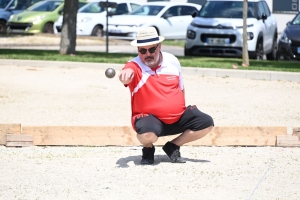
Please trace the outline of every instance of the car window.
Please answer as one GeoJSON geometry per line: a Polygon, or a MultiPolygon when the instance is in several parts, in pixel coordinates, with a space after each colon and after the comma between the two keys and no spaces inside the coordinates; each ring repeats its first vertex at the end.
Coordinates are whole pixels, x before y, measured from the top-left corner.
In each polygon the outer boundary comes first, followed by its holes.
{"type": "Polygon", "coordinates": [[[198,12],[197,8],[190,6],[181,6],[181,13],[180,14],[184,16],[187,15],[191,15],[196,12],[198,12]]]}
{"type": "Polygon", "coordinates": [[[95,2],[84,6],[81,8],[80,9],[78,12],[83,13],[100,13],[106,10],[104,9],[106,8],[100,7],[100,6],[98,2],[95,2]]]}
{"type": "Polygon", "coordinates": [[[55,10],[59,5],[63,3],[63,1],[44,1],[37,3],[32,6],[33,7],[28,8],[29,11],[46,11],[50,12],[55,10]]]}
{"type": "Polygon", "coordinates": [[[7,8],[5,7],[9,4],[10,0],[0,0],[0,8],[5,9],[3,8],[7,8]]]}
{"type": "Polygon", "coordinates": [[[166,12],[162,15],[164,15],[179,16],[180,14],[180,8],[182,7],[178,6],[173,6],[171,7],[165,11],[166,12]]]}
{"type": "Polygon", "coordinates": [[[139,7],[141,6],[139,5],[134,3],[130,3],[131,9],[132,11],[138,8],[139,7]]]}
{"type": "MultiPolygon", "coordinates": [[[[243,2],[241,1],[209,1],[204,4],[204,5],[200,11],[198,15],[198,16],[208,18],[243,18],[243,2]]],[[[255,14],[254,13],[254,3],[252,2],[248,2],[248,18],[253,18],[255,14]]]]}
{"type": "Polygon", "coordinates": [[[146,5],[142,6],[138,8],[129,14],[132,15],[145,15],[156,16],[164,7],[165,6],[153,5],[146,5]]]}
{"type": "MultiPolygon", "coordinates": [[[[88,4],[87,3],[79,2],[78,5],[78,10],[84,6],[88,4]]],[[[59,12],[63,12],[64,8],[64,6],[62,6],[60,10],[59,11],[59,12]]]]}
{"type": "Polygon", "coordinates": [[[15,8],[13,9],[18,10],[23,10],[29,7],[30,5],[30,1],[26,0],[17,0],[13,3],[15,3],[15,8]]]}
{"type": "Polygon", "coordinates": [[[266,2],[262,2],[264,9],[265,14],[268,16],[272,15],[271,14],[271,13],[268,6],[266,2]]]}
{"type": "Polygon", "coordinates": [[[261,3],[263,2],[259,2],[258,5],[258,15],[260,19],[262,15],[264,13],[265,13],[263,4],[261,3]]]}
{"type": "Polygon", "coordinates": [[[115,9],[113,8],[112,7],[111,12],[114,12],[115,15],[120,15],[128,13],[129,11],[126,3],[119,3],[115,9]]]}
{"type": "Polygon", "coordinates": [[[88,3],[79,2],[78,6],[78,10],[79,9],[86,5],[88,3]]]}
{"type": "Polygon", "coordinates": [[[296,25],[300,25],[300,14],[299,14],[293,19],[292,24],[296,25]]]}

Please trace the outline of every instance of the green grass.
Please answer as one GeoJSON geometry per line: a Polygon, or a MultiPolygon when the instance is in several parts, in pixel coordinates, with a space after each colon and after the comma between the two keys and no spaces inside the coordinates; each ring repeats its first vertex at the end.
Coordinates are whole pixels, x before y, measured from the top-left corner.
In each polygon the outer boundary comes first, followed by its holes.
{"type": "MultiPolygon", "coordinates": [[[[11,59],[34,60],[63,61],[82,62],[107,63],[114,63],[125,64],[129,60],[138,54],[113,53],[97,52],[76,52],[76,56],[64,55],[60,55],[57,50],[32,50],[4,49],[0,49],[0,59],[11,59]]],[[[273,71],[296,72],[300,72],[300,62],[289,62],[267,61],[262,61],[250,60],[250,66],[245,68],[241,66],[242,59],[232,58],[222,58],[200,57],[191,57],[177,56],[180,62],[183,67],[213,68],[225,69],[239,70],[258,70],[273,71]],[[231,65],[236,65],[240,68],[236,69],[233,69],[231,65]]]]}
{"type": "Polygon", "coordinates": [[[184,47],[185,43],[185,40],[164,40],[162,43],[163,45],[167,45],[174,46],[184,47]]]}

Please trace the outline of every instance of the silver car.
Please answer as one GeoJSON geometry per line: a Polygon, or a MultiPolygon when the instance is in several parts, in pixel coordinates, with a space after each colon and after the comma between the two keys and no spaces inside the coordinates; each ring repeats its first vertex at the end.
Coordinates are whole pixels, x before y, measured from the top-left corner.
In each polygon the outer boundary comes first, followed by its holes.
{"type": "MultiPolygon", "coordinates": [[[[197,15],[194,16],[194,19],[188,27],[187,30],[185,50],[185,55],[231,57],[242,57],[243,41],[243,0],[207,0],[197,15]]],[[[276,59],[277,43],[277,23],[276,19],[272,14],[265,0],[248,0],[247,25],[247,39],[249,57],[253,59],[263,59],[264,55],[270,60],[276,59]]]]}

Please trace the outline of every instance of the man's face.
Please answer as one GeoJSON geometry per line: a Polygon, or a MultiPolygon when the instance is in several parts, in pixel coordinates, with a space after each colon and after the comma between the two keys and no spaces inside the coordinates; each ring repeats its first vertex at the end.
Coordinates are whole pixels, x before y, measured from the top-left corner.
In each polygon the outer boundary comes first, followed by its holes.
{"type": "Polygon", "coordinates": [[[159,61],[160,55],[159,57],[161,46],[160,44],[154,44],[152,45],[138,47],[138,52],[139,56],[143,63],[151,68],[152,67],[157,67],[159,61]]]}

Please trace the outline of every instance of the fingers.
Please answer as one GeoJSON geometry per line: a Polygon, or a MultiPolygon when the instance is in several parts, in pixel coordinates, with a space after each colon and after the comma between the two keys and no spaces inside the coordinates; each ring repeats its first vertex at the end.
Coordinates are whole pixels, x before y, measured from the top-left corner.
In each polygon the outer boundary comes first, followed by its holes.
{"type": "Polygon", "coordinates": [[[134,73],[132,69],[124,69],[126,70],[122,70],[119,75],[119,79],[123,84],[127,84],[131,82],[134,76],[134,73]]]}

